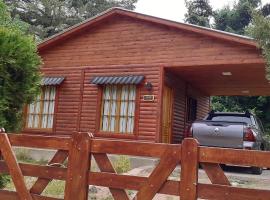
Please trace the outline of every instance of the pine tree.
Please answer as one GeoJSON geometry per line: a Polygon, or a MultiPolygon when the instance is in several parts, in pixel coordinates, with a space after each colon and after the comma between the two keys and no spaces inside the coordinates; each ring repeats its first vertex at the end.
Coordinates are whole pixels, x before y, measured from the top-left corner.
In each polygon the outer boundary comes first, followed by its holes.
{"type": "Polygon", "coordinates": [[[261,0],[239,0],[237,4],[235,4],[231,9],[229,6],[225,6],[225,7],[221,9],[216,11],[214,17],[214,27],[219,30],[235,33],[244,35],[243,34],[245,33],[245,29],[249,24],[252,18],[252,11],[257,8],[261,4],[261,0]]]}
{"type": "Polygon", "coordinates": [[[128,9],[133,9],[135,8],[134,4],[138,1],[136,0],[31,0],[33,1],[25,0],[4,0],[9,6],[13,17],[18,16],[23,21],[30,24],[30,33],[35,34],[37,38],[41,40],[48,37],[53,35],[63,30],[88,18],[94,16],[103,11],[109,8],[114,7],[122,7],[128,9]]]}
{"type": "Polygon", "coordinates": [[[212,17],[213,13],[212,7],[210,5],[208,0],[185,0],[185,3],[188,11],[187,12],[185,15],[185,22],[201,26],[210,27],[210,18],[212,17]]]}

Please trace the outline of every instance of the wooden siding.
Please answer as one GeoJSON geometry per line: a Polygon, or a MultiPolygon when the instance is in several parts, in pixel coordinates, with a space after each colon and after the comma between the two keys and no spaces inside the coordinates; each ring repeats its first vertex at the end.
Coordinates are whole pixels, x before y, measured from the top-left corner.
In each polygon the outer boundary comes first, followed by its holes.
{"type": "MultiPolygon", "coordinates": [[[[97,106],[100,97],[98,97],[98,86],[96,85],[90,84],[90,79],[94,76],[111,75],[115,74],[120,75],[126,75],[130,74],[137,75],[145,74],[145,82],[151,82],[153,86],[153,91],[149,92],[144,88],[143,83],[137,86],[137,93],[139,93],[139,100],[136,106],[137,114],[134,120],[138,122],[137,127],[135,127],[135,138],[142,140],[150,140],[155,141],[155,136],[157,131],[158,107],[158,101],[157,97],[159,89],[159,82],[160,80],[159,73],[160,68],[158,67],[129,68],[125,67],[90,67],[85,70],[84,90],[83,95],[83,101],[80,118],[80,131],[90,131],[96,133],[100,132],[98,126],[96,126],[99,116],[99,109],[97,106]],[[147,94],[155,95],[155,100],[152,102],[147,102],[143,101],[143,95],[147,94]]],[[[105,134],[102,136],[106,136],[106,132],[105,134]]]]}
{"type": "MultiPolygon", "coordinates": [[[[142,87],[140,96],[138,121],[136,138],[144,140],[158,141],[155,133],[159,133],[160,125],[160,93],[161,83],[160,70],[162,66],[178,67],[184,66],[199,65],[207,63],[211,64],[231,62],[252,62],[260,57],[257,49],[215,39],[197,34],[157,25],[132,19],[128,17],[113,17],[105,22],[67,40],[45,51],[40,52],[44,62],[41,70],[46,76],[53,75],[57,76],[62,75],[66,77],[66,79],[60,88],[56,120],[55,133],[60,134],[68,134],[73,131],[78,130],[84,131],[97,132],[96,125],[98,95],[98,91],[97,87],[89,83],[90,78],[95,75],[130,74],[142,74],[146,76],[146,80],[151,82],[154,85],[152,93],[156,96],[155,102],[142,102],[142,95],[148,93],[142,87]]],[[[175,104],[174,122],[173,131],[176,143],[182,139],[182,134],[185,128],[184,121],[185,113],[185,98],[182,87],[180,84],[175,93],[175,104]]],[[[202,111],[198,111],[200,117],[206,112],[204,104],[209,97],[200,97],[199,102],[202,111]]]]}
{"type": "Polygon", "coordinates": [[[78,36],[74,36],[42,54],[46,67],[52,66],[59,67],[59,63],[61,62],[62,67],[86,66],[111,65],[143,64],[147,63],[170,66],[184,66],[192,64],[197,64],[202,65],[202,63],[208,62],[212,64],[233,62],[237,63],[242,62],[253,62],[257,59],[261,59],[259,52],[256,48],[249,47],[219,40],[193,33],[178,30],[145,22],[143,22],[125,17],[112,17],[111,19],[98,26],[92,28],[78,36]]]}
{"type": "Polygon", "coordinates": [[[186,82],[185,82],[181,79],[173,74],[169,72],[165,73],[165,84],[166,84],[172,88],[173,88],[174,97],[173,106],[173,110],[172,137],[172,142],[175,143],[180,143],[183,138],[183,133],[185,129],[185,122],[186,98],[186,82]]]}
{"type": "Polygon", "coordinates": [[[172,136],[173,140],[171,141],[174,143],[181,143],[184,137],[184,133],[185,131],[191,123],[187,121],[187,118],[186,111],[187,110],[186,105],[187,97],[190,96],[196,99],[198,104],[197,111],[197,119],[203,119],[209,111],[209,106],[210,97],[204,94],[188,84],[188,83],[182,80],[182,79],[170,72],[165,74],[165,84],[166,84],[173,88],[174,92],[173,113],[173,117],[172,136]]]}
{"type": "Polygon", "coordinates": [[[81,74],[79,69],[68,70],[47,68],[43,68],[42,71],[47,76],[57,76],[61,75],[66,77],[63,83],[58,88],[58,96],[57,103],[56,107],[55,125],[54,129],[56,134],[70,134],[76,130],[77,124],[78,111],[80,99],[80,84],[81,74]]]}

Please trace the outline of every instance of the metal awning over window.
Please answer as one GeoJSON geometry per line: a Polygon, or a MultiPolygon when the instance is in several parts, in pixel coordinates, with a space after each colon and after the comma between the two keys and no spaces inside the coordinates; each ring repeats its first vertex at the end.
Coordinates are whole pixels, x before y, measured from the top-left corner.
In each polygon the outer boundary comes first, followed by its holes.
{"type": "Polygon", "coordinates": [[[41,85],[43,86],[58,85],[59,85],[64,81],[65,77],[43,77],[41,81],[41,85]]]}
{"type": "Polygon", "coordinates": [[[98,85],[109,84],[139,84],[144,80],[144,76],[142,75],[127,75],[125,76],[97,76],[92,78],[90,82],[90,83],[98,85]]]}

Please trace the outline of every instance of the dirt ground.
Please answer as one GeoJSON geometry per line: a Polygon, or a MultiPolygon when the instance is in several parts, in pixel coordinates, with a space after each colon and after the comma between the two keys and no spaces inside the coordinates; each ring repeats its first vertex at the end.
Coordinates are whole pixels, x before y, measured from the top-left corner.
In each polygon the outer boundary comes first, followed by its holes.
{"type": "MultiPolygon", "coordinates": [[[[255,175],[251,174],[249,168],[229,167],[224,167],[225,173],[228,178],[233,186],[238,187],[262,189],[270,189],[270,170],[264,170],[262,175],[255,175]]],[[[110,200],[110,194],[108,188],[96,187],[90,187],[90,192],[89,199],[106,200],[110,200]],[[95,191],[93,195],[93,190],[95,191]]],[[[127,173],[128,175],[142,176],[147,177],[152,171],[154,167],[152,166],[146,166],[144,167],[136,168],[127,173]]],[[[210,183],[210,181],[204,171],[205,170],[199,169],[199,183],[210,183]]],[[[174,200],[179,199],[179,197],[164,195],[156,195],[155,200],[174,200]]],[[[172,174],[169,179],[175,180],[179,180],[180,174],[180,170],[178,167],[172,174]]],[[[129,191],[130,196],[133,197],[136,193],[133,191],[129,191]]]]}

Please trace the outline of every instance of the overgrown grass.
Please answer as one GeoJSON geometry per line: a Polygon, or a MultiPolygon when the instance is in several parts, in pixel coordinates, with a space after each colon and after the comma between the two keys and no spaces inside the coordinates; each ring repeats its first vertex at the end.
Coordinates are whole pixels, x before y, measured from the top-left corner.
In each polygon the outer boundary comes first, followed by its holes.
{"type": "Polygon", "coordinates": [[[117,159],[113,161],[113,165],[117,173],[125,173],[131,170],[131,163],[129,158],[127,157],[129,156],[125,156],[121,155],[122,156],[117,157],[117,159]]]}
{"type": "Polygon", "coordinates": [[[25,149],[17,149],[16,153],[16,157],[19,162],[24,163],[36,164],[40,164],[43,165],[48,163],[48,161],[44,159],[36,160],[32,158],[29,154],[29,150],[25,149]]]}

